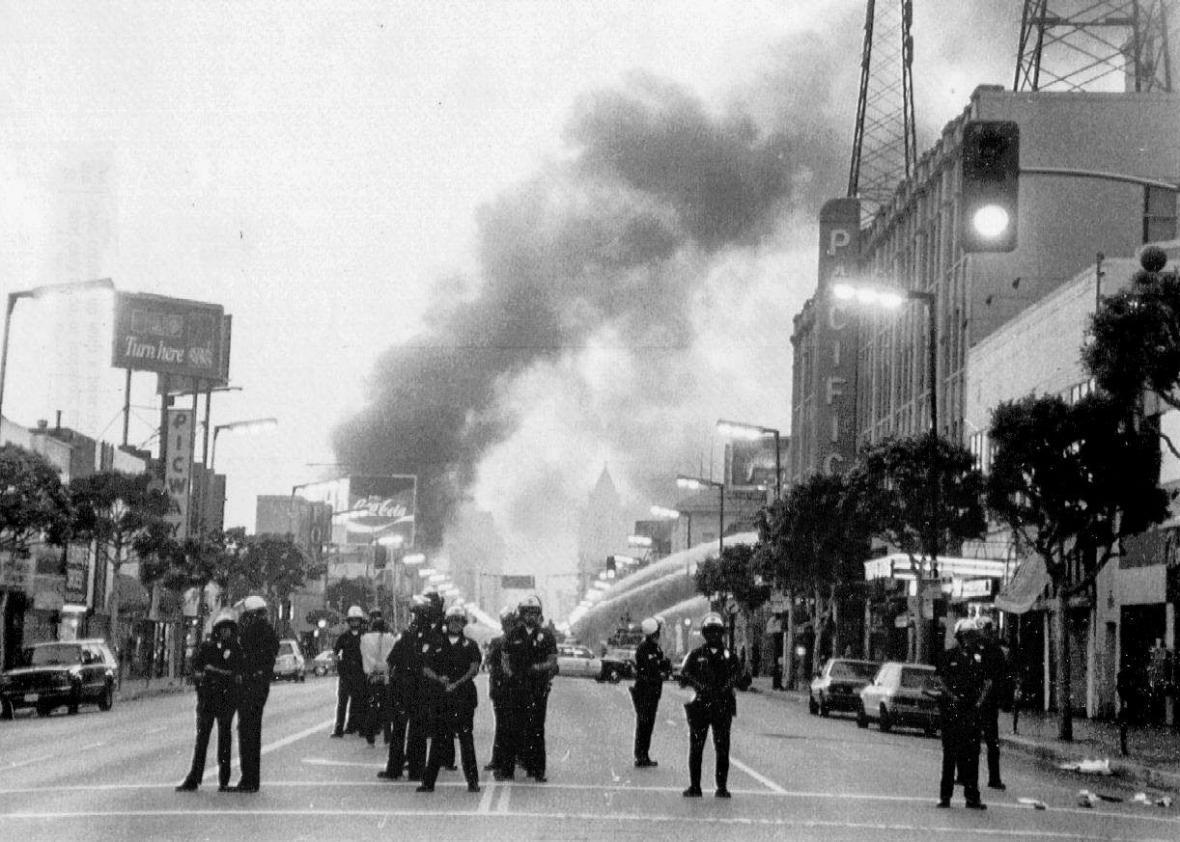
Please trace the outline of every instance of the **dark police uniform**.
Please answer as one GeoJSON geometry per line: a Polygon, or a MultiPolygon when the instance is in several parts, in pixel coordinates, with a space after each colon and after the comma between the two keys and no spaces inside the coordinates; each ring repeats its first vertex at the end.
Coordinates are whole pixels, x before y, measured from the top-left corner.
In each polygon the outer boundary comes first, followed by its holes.
{"type": "Polygon", "coordinates": [[[945,651],[937,671],[946,690],[941,696],[941,734],[943,753],[940,786],[940,804],[948,804],[953,793],[956,780],[962,783],[967,804],[973,806],[981,804],[978,782],[980,727],[980,709],[987,683],[982,655],[976,647],[963,648],[956,646],[945,651]]]}
{"type": "Polygon", "coordinates": [[[260,763],[262,720],[263,712],[269,693],[275,660],[279,649],[279,641],[268,620],[263,616],[254,617],[248,614],[244,617],[240,639],[243,656],[243,677],[238,715],[239,749],[241,765],[241,776],[236,789],[247,792],[257,791],[260,785],[260,763]]]}
{"type": "Polygon", "coordinates": [[[989,787],[1003,789],[1000,767],[1000,753],[998,731],[998,716],[1004,690],[1008,685],[1007,676],[1007,660],[1003,649],[997,641],[985,638],[979,645],[985,679],[990,682],[990,688],[983,702],[980,721],[981,733],[986,749],[989,787]]]}
{"type": "MultiPolygon", "coordinates": [[[[428,761],[422,780],[423,786],[432,788],[444,763],[445,746],[450,746],[453,754],[454,738],[458,738],[464,776],[470,787],[478,787],[479,776],[474,745],[473,722],[478,701],[476,688],[472,680],[468,680],[448,693],[440,682],[427,678],[427,682],[435,684],[438,702],[428,761]]],[[[454,642],[444,634],[426,655],[425,666],[450,683],[461,679],[472,667],[479,668],[482,658],[478,644],[461,634],[454,642]]]]}
{"type": "Polygon", "coordinates": [[[630,691],[636,713],[636,723],[634,741],[634,759],[638,765],[654,765],[649,755],[651,740],[665,676],[670,669],[670,664],[657,642],[648,637],[643,640],[636,649],[636,680],[630,691]]]}
{"type": "Polygon", "coordinates": [[[532,671],[533,666],[544,663],[557,652],[556,638],[544,627],[529,628],[522,624],[504,642],[504,655],[511,671],[508,682],[509,703],[514,724],[509,741],[513,752],[504,758],[505,765],[501,768],[501,777],[512,777],[515,761],[519,760],[528,775],[540,780],[546,779],[545,720],[552,676],[547,672],[532,671]]]}
{"type": "Polygon", "coordinates": [[[397,670],[406,670],[406,680],[403,686],[407,693],[407,702],[412,704],[407,708],[408,720],[405,755],[409,780],[420,780],[426,764],[428,742],[434,730],[435,712],[434,695],[422,673],[427,657],[435,644],[435,631],[430,625],[419,628],[410,627],[402,636],[405,641],[395,645],[395,650],[399,652],[397,670]]]}
{"type": "Polygon", "coordinates": [[[489,694],[493,707],[495,719],[495,728],[489,768],[501,773],[505,766],[505,756],[511,756],[509,733],[511,726],[511,710],[509,702],[509,682],[503,668],[502,657],[505,639],[503,634],[492,639],[488,645],[486,662],[488,666],[489,680],[489,694]]]}
{"type": "Polygon", "coordinates": [[[696,795],[700,792],[703,752],[708,733],[711,727],[715,756],[715,780],[718,793],[728,793],[727,786],[731,724],[736,712],[736,699],[734,688],[742,673],[740,659],[722,645],[714,647],[707,643],[693,650],[687,658],[682,671],[682,680],[696,689],[697,697],[685,705],[690,737],[689,756],[690,792],[696,795]]]}
{"type": "Polygon", "coordinates": [[[198,675],[196,716],[197,722],[196,741],[190,770],[180,789],[195,789],[203,779],[208,745],[215,721],[218,733],[217,754],[220,788],[228,787],[231,775],[232,733],[232,721],[237,708],[243,667],[242,651],[236,635],[226,643],[218,638],[205,640],[199,646],[192,659],[192,670],[198,675]]]}
{"type": "Polygon", "coordinates": [[[338,673],[336,719],[333,735],[339,736],[346,732],[346,713],[347,715],[347,732],[351,733],[358,730],[367,710],[367,689],[360,647],[361,632],[358,628],[355,632],[351,629],[339,635],[333,649],[338,659],[338,673]]]}
{"type": "Polygon", "coordinates": [[[391,733],[386,768],[380,777],[399,780],[411,753],[413,757],[409,764],[408,775],[411,780],[420,780],[424,769],[426,744],[424,736],[414,752],[410,752],[411,738],[418,739],[418,733],[412,724],[419,713],[423,681],[419,631],[412,624],[397,637],[386,660],[389,667],[390,691],[390,725],[391,733]]]}

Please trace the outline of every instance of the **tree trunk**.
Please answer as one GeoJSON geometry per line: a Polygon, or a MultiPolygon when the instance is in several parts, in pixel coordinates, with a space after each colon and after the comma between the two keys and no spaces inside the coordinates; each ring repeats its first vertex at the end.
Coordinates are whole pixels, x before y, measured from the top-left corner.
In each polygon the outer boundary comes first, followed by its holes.
{"type": "Polygon", "coordinates": [[[0,591],[0,671],[7,668],[6,660],[8,652],[7,629],[6,615],[9,596],[7,590],[0,591]]]}
{"type": "Polygon", "coordinates": [[[1068,629],[1068,602],[1064,587],[1058,586],[1054,617],[1054,623],[1056,636],[1057,698],[1059,713],[1059,739],[1072,742],[1072,729],[1070,647],[1068,629]]]}
{"type": "Polygon", "coordinates": [[[794,631],[795,627],[794,612],[794,599],[792,590],[786,589],[787,605],[786,627],[783,637],[783,685],[788,690],[794,689],[794,654],[795,644],[794,631]]]}
{"type": "Polygon", "coordinates": [[[832,650],[833,657],[841,657],[843,654],[843,638],[839,613],[839,601],[837,598],[836,587],[833,583],[830,592],[831,618],[832,626],[832,650]]]}

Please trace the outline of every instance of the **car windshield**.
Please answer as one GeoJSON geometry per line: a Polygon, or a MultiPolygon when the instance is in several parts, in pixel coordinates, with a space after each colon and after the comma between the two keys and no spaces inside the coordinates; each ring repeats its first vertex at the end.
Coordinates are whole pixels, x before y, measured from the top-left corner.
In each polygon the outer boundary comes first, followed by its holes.
{"type": "Polygon", "coordinates": [[[606,657],[611,659],[620,660],[629,660],[633,659],[634,655],[632,651],[624,649],[612,649],[607,652],[606,657]]]}
{"type": "Polygon", "coordinates": [[[292,643],[284,642],[280,644],[279,655],[294,655],[294,649],[292,643]]]}
{"type": "Polygon", "coordinates": [[[931,670],[919,670],[910,668],[906,668],[902,670],[900,686],[909,689],[924,690],[928,689],[933,690],[937,688],[937,676],[935,672],[931,670]]]}
{"type": "Polygon", "coordinates": [[[69,665],[81,663],[81,647],[71,644],[53,644],[34,647],[29,651],[27,662],[30,666],[69,665]]]}
{"type": "Polygon", "coordinates": [[[872,680],[879,668],[878,664],[870,662],[846,661],[835,661],[832,665],[828,676],[832,678],[872,680]]]}

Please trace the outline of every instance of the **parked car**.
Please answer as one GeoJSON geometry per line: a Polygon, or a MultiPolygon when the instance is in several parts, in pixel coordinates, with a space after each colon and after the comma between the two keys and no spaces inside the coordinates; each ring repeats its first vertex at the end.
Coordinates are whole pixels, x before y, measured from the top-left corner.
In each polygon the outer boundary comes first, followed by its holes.
{"type": "Polygon", "coordinates": [[[324,676],[337,673],[337,659],[332,651],[327,650],[316,655],[313,661],[313,673],[317,676],[324,676]]]}
{"type": "Polygon", "coordinates": [[[926,692],[937,693],[942,685],[933,666],[921,664],[889,662],[883,664],[871,683],[861,690],[857,724],[864,729],[872,719],[877,721],[882,732],[889,732],[896,724],[922,728],[929,734],[935,733],[938,727],[939,715],[938,701],[926,692]]]}
{"type": "Polygon", "coordinates": [[[809,710],[812,715],[828,716],[831,711],[858,712],[860,703],[859,691],[871,682],[881,666],[879,662],[839,658],[834,658],[827,661],[820,672],[811,683],[809,695],[809,710]]]}
{"type": "Polygon", "coordinates": [[[596,680],[601,682],[605,681],[616,683],[622,679],[635,677],[635,648],[617,647],[607,651],[600,659],[600,670],[596,680]]]}
{"type": "Polygon", "coordinates": [[[558,659],[559,675],[591,677],[597,677],[601,674],[602,666],[601,659],[595,657],[590,649],[584,646],[576,645],[559,645],[558,650],[558,659]]]}
{"type": "Polygon", "coordinates": [[[48,716],[56,707],[65,706],[70,714],[77,714],[81,704],[96,704],[101,711],[109,711],[113,707],[115,682],[118,671],[117,660],[103,639],[84,639],[65,642],[51,642],[36,644],[23,650],[19,666],[0,675],[0,718],[11,719],[16,708],[33,707],[39,716],[48,716]]]}
{"type": "Polygon", "coordinates": [[[280,640],[278,654],[275,661],[273,672],[274,680],[304,681],[306,671],[305,660],[297,640],[291,639],[280,640]]]}

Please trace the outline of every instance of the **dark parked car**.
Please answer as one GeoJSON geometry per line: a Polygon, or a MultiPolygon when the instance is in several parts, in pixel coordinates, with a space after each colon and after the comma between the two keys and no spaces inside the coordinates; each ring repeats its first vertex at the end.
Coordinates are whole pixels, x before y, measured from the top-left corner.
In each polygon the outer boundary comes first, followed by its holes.
{"type": "Polygon", "coordinates": [[[615,684],[622,679],[635,677],[635,649],[623,647],[608,649],[606,654],[601,657],[601,671],[596,680],[601,682],[605,680],[615,684]]]}
{"type": "Polygon", "coordinates": [[[77,714],[80,704],[92,703],[105,712],[112,708],[118,666],[114,656],[104,641],[98,638],[65,642],[52,642],[37,644],[22,651],[21,665],[0,675],[0,718],[10,719],[17,708],[34,707],[40,716],[48,716],[56,707],[65,706],[70,714],[77,714]]]}
{"type": "Polygon", "coordinates": [[[871,682],[881,666],[878,662],[840,658],[828,659],[817,677],[810,683],[809,708],[811,714],[827,717],[831,711],[858,712],[860,704],[859,691],[871,682]]]}
{"type": "Polygon", "coordinates": [[[939,694],[942,685],[933,666],[898,662],[888,662],[883,664],[872,682],[861,691],[857,722],[859,727],[867,727],[869,721],[876,719],[882,732],[887,732],[897,724],[921,728],[932,735],[938,727],[940,713],[937,699],[929,694],[939,694]]]}

